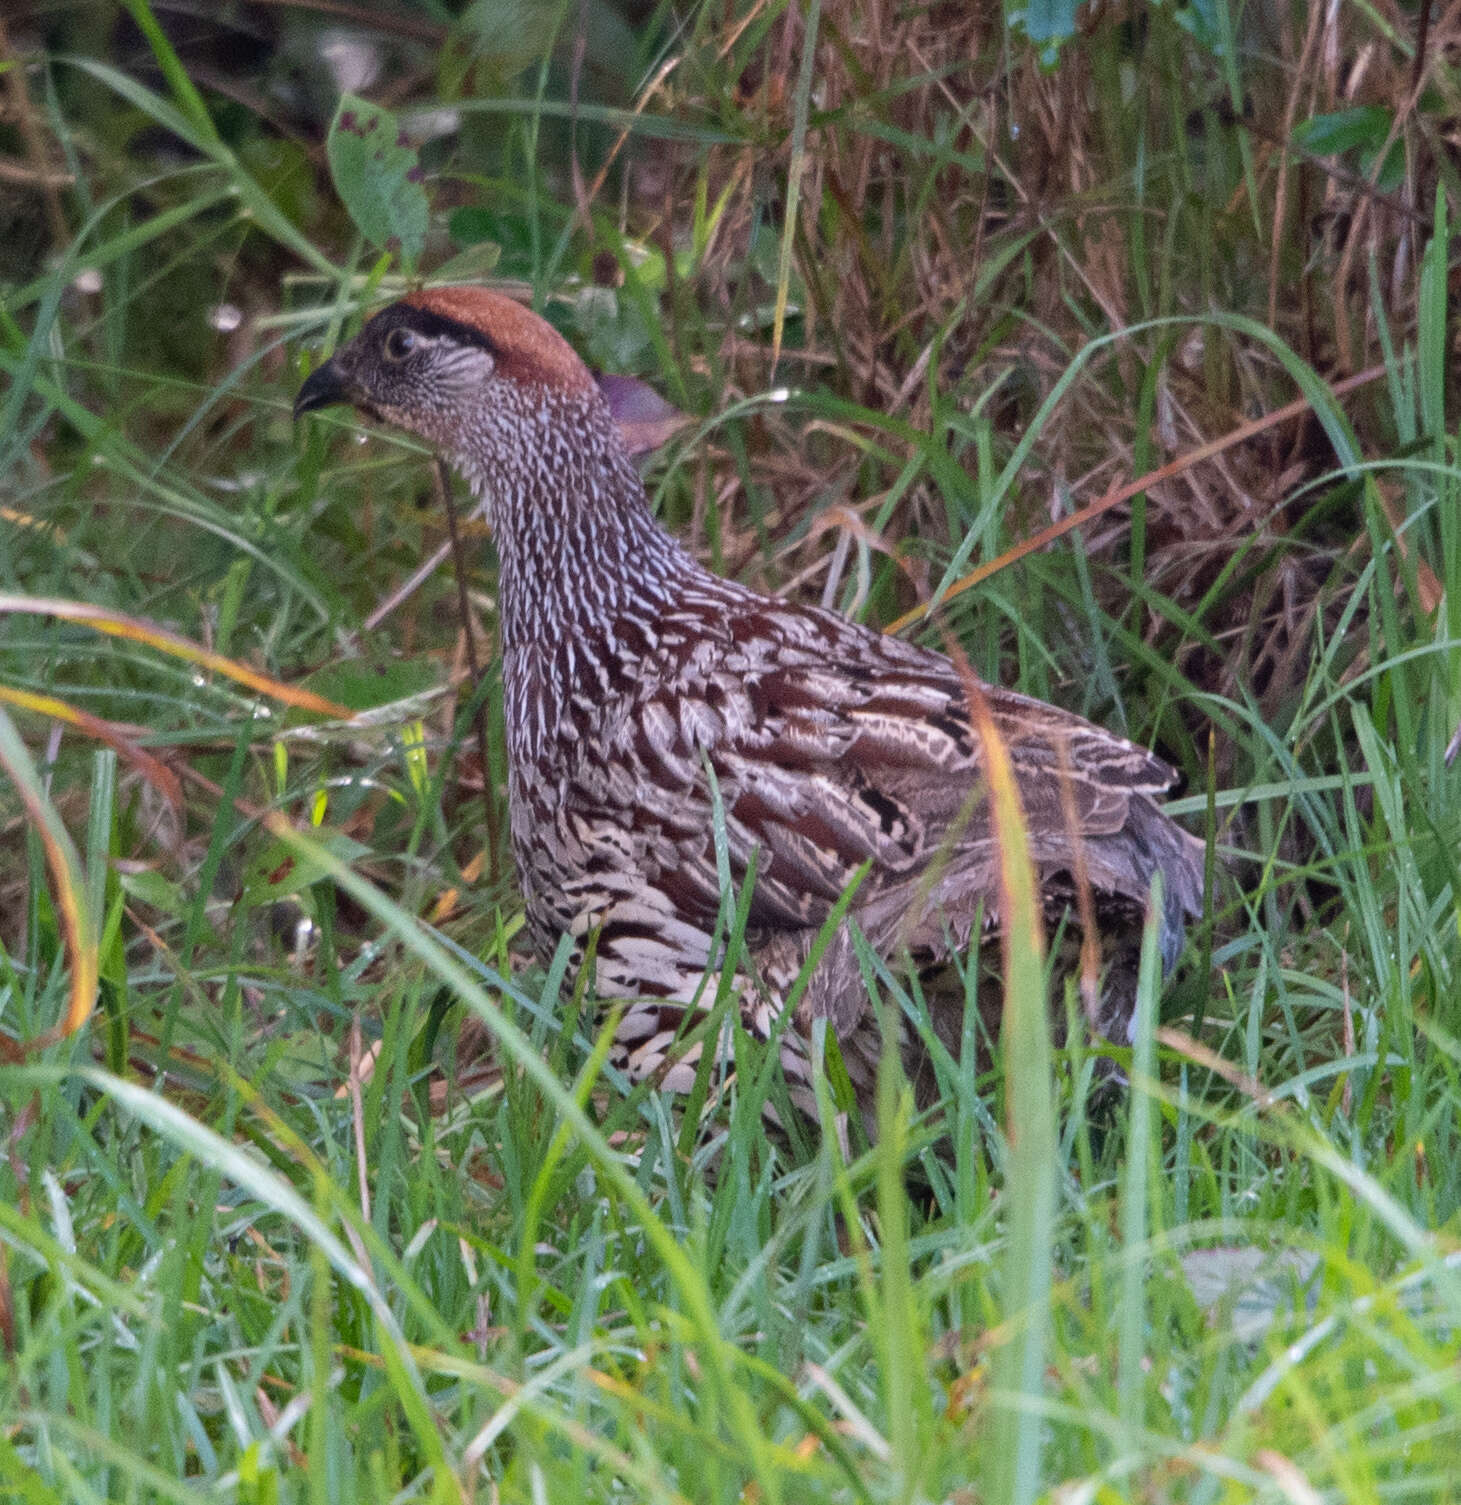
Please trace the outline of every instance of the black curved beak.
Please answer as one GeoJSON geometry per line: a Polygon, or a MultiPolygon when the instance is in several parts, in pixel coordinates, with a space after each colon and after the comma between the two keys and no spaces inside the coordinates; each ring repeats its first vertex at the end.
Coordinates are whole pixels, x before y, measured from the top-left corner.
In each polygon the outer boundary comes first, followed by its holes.
{"type": "Polygon", "coordinates": [[[329,406],[349,402],[350,398],[334,360],[328,360],[309,376],[299,390],[293,405],[293,418],[297,421],[305,414],[329,406]]]}

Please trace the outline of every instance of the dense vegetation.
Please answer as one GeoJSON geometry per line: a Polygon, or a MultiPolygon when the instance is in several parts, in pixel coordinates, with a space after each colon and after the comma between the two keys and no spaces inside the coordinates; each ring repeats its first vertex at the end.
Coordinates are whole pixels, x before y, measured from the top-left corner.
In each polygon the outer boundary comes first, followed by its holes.
{"type": "MultiPolygon", "coordinates": [[[[1450,1499],[1461,1445],[1461,768],[1461,525],[1453,395],[1460,33],[1431,1],[1245,6],[1216,1],[1066,7],[771,0],[185,5],[17,0],[0,26],[0,1125],[0,1489],[13,1499],[665,1501],[1394,1501],[1450,1499]],[[1214,847],[1212,914],[1165,985],[1150,971],[1122,1093],[1103,1092],[1091,1042],[1020,1049],[979,1082],[953,1078],[942,1119],[918,1118],[890,1062],[872,1150],[799,1126],[767,1138],[765,1053],[743,1038],[735,1082],[688,1104],[618,1080],[583,976],[526,961],[505,833],[500,710],[492,667],[473,693],[467,634],[491,665],[491,545],[472,538],[463,598],[448,567],[411,579],[447,538],[430,465],[398,438],[355,444],[348,414],[295,431],[288,408],[301,376],[368,309],[414,278],[488,278],[528,294],[598,367],[644,378],[694,421],[647,426],[645,463],[663,516],[721,571],[962,649],[979,672],[1127,730],[1184,769],[1180,815],[1214,847]],[[329,130],[344,91],[380,107],[400,133],[375,170],[329,130]]],[[[1010,1007],[1024,1041],[1046,1004],[1027,974],[1010,1007]]],[[[917,1008],[893,973],[873,979],[887,1006],[917,1008]]]]}

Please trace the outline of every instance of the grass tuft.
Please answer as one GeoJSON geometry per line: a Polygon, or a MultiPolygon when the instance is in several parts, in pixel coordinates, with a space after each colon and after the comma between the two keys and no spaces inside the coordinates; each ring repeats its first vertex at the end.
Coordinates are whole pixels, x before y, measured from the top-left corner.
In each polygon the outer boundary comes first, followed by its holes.
{"type": "MultiPolygon", "coordinates": [[[[120,7],[20,7],[0,24],[0,832],[0,1492],[23,1499],[817,1502],[1447,1500],[1459,1446],[1460,1164],[1461,486],[1454,395],[1455,64],[1437,7],[1045,7],[1040,46],[991,6],[522,4],[314,14],[294,6],[185,11],[132,0],[120,7]],[[342,422],[290,428],[298,380],[369,307],[405,286],[393,253],[367,249],[329,183],[324,138],[344,87],[400,121],[432,206],[419,266],[519,288],[599,366],[645,380],[692,416],[645,465],[663,519],[719,570],[962,650],[974,674],[1058,702],[1157,748],[1188,776],[1179,816],[1213,836],[1212,915],[1167,981],[1148,945],[1132,1042],[1050,1041],[1035,915],[1008,929],[1005,1058],[981,1081],[932,1040],[942,1114],[923,1112],[890,1054],[879,1082],[877,1142],[839,1133],[840,1058],[822,1038],[818,1132],[709,980],[711,1050],[689,1105],[619,1079],[606,1059],[608,1019],[580,971],[529,961],[506,846],[492,555],[467,525],[466,605],[488,672],[473,692],[456,587],[439,571],[401,589],[447,537],[421,451],[342,422]],[[268,698],[278,682],[356,714],[346,727],[268,698]]],[[[886,1017],[933,1040],[916,984],[861,947],[865,983],[886,1017]]],[[[724,934],[743,944],[747,896],[727,885],[724,934]]],[[[1009,812],[1010,895],[1027,882],[1009,812]]]]}

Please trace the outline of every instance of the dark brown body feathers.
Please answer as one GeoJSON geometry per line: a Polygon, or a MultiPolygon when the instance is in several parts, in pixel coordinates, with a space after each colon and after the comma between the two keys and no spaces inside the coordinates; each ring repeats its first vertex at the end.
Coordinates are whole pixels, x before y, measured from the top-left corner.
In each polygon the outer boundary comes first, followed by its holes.
{"type": "MultiPolygon", "coordinates": [[[[596,929],[599,992],[647,1000],[627,1015],[619,1038],[627,1065],[684,1080],[672,1048],[680,1014],[714,967],[722,896],[716,836],[737,886],[755,860],[741,992],[747,1025],[765,1035],[839,896],[862,873],[850,911],[876,952],[932,970],[997,922],[998,862],[964,681],[947,657],[875,632],[830,612],[766,597],[706,571],[658,527],[595,385],[559,336],[526,311],[480,289],[443,289],[388,308],[301,389],[297,412],[342,399],[427,438],[462,471],[486,507],[499,548],[512,839],[532,937],[546,956],[567,932],[584,945],[596,929]]],[[[1203,848],[1158,807],[1175,775],[1158,757],[1072,714],[1006,690],[983,688],[995,726],[1008,749],[1050,917],[1063,918],[1083,874],[1110,966],[1095,1026],[1121,1038],[1131,1006],[1131,962],[1154,872],[1163,876],[1162,952],[1169,967],[1180,950],[1184,920],[1202,911],[1203,848]]],[[[829,1018],[857,1086],[869,1088],[881,1043],[849,935],[835,937],[803,994],[783,1055],[797,1075],[813,1019],[829,1018]]],[[[958,1040],[963,992],[949,1001],[940,1034],[958,1040]]]]}

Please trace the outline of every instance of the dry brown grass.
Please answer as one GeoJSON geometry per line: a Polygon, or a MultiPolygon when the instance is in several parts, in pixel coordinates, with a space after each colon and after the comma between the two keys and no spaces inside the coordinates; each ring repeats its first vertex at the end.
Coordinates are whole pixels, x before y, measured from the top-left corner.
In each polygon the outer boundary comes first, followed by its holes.
{"type": "MultiPolygon", "coordinates": [[[[770,326],[745,327],[747,311],[769,306],[776,291],[751,249],[755,235],[781,231],[804,18],[784,11],[753,42],[743,7],[701,37],[667,91],[691,115],[723,105],[685,82],[737,75],[736,96],[755,143],[651,165],[652,202],[638,201],[661,240],[674,238],[699,184],[730,202],[684,296],[722,319],[713,363],[727,374],[727,396],[763,391],[777,380],[819,385],[926,434],[938,401],[985,413],[1005,454],[1086,340],[1163,313],[1192,318],[1186,329],[1136,333],[1086,368],[1044,429],[1004,522],[1011,542],[1106,490],[1293,400],[1293,383],[1268,351],[1231,330],[1196,322],[1215,310],[1245,315],[1272,329],[1325,378],[1337,379],[1383,360],[1382,315],[1393,346],[1415,341],[1418,255],[1438,178],[1454,172],[1455,50],[1461,39],[1461,5],[1429,16],[1424,58],[1413,57],[1415,17],[1397,7],[1267,7],[1238,41],[1241,99],[1234,109],[1215,58],[1178,32],[1170,14],[1141,6],[1093,6],[1053,72],[1006,39],[998,6],[912,6],[830,0],[823,6],[794,244],[793,301],[805,310],[774,373],[770,326]],[[1349,154],[1311,157],[1284,146],[1299,122],[1368,103],[1390,107],[1406,165],[1400,185],[1382,191],[1349,154]]],[[[1121,569],[1140,562],[1149,585],[1191,611],[1240,548],[1264,564],[1208,608],[1205,624],[1221,653],[1187,644],[1184,665],[1200,684],[1229,695],[1242,683],[1276,705],[1302,680],[1325,592],[1342,591],[1362,529],[1356,508],[1334,510],[1298,544],[1290,534],[1311,506],[1303,490],[1334,463],[1318,425],[1303,417],[1237,446],[1153,489],[1146,501],[1144,561],[1131,561],[1127,518],[1106,516],[1085,541],[1090,554],[1114,567],[1104,598],[1115,606],[1121,569]]],[[[881,429],[882,463],[833,425],[762,420],[748,473],[775,509],[740,527],[727,558],[745,566],[763,534],[799,540],[770,574],[819,594],[847,506],[867,520],[916,446],[881,429]]],[[[926,472],[890,519],[881,543],[894,550],[912,533],[951,548],[947,502],[926,472]]],[[[1388,454],[1396,441],[1382,387],[1357,391],[1345,405],[1366,452],[1388,454]]],[[[748,516],[740,476],[728,463],[707,476],[711,495],[748,516]]],[[[1170,646],[1178,637],[1168,623],[1149,615],[1145,635],[1170,646]]]]}

